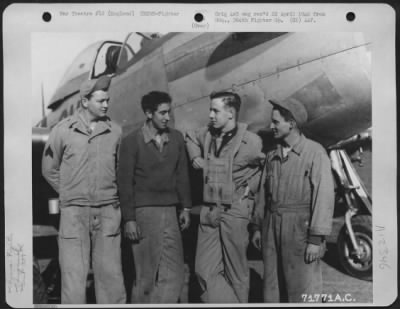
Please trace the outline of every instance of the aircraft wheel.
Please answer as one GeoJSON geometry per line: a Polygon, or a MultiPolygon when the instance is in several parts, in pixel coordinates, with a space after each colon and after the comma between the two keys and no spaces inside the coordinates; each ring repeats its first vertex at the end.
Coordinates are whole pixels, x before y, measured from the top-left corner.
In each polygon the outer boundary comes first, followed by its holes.
{"type": "Polygon", "coordinates": [[[48,299],[47,295],[46,286],[41,275],[38,263],[37,262],[34,257],[33,264],[33,304],[44,304],[48,303],[48,299]]]}
{"type": "Polygon", "coordinates": [[[356,240],[361,250],[360,257],[356,254],[350,239],[346,226],[344,225],[341,230],[338,237],[337,244],[340,263],[349,274],[359,279],[370,281],[372,280],[372,254],[373,250],[372,243],[372,223],[371,216],[367,215],[360,215],[352,218],[352,225],[356,240]]]}

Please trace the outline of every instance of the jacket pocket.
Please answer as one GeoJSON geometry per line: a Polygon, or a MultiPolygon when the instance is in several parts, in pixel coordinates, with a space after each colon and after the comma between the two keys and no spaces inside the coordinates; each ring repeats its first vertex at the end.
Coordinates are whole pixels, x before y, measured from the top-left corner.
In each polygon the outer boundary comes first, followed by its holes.
{"type": "Polygon", "coordinates": [[[246,219],[251,220],[252,218],[255,202],[253,198],[245,197],[241,197],[238,201],[233,203],[231,207],[231,212],[235,214],[237,217],[246,219]]]}

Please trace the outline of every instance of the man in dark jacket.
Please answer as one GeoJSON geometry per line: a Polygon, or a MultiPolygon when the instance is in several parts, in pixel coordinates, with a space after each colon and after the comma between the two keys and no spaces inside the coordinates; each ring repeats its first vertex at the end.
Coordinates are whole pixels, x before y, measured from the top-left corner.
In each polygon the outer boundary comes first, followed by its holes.
{"type": "Polygon", "coordinates": [[[121,128],[106,116],[109,104],[108,90],[111,80],[108,76],[104,76],[98,79],[85,81],[82,85],[80,90],[82,109],[77,113],[62,121],[53,128],[45,147],[42,162],[42,174],[54,189],[59,193],[60,201],[59,256],[62,284],[61,299],[62,303],[81,304],[86,302],[86,287],[91,255],[95,282],[96,299],[98,303],[115,304],[125,303],[126,295],[122,273],[120,243],[121,245],[120,230],[121,214],[119,206],[118,192],[116,182],[116,172],[118,161],[118,149],[121,138],[121,128]]]}
{"type": "Polygon", "coordinates": [[[187,161],[184,142],[182,134],[178,131],[168,127],[171,109],[171,99],[168,93],[153,91],[142,97],[142,108],[147,118],[142,128],[128,135],[121,144],[121,163],[119,171],[119,184],[123,219],[125,223],[125,236],[133,242],[132,246],[136,273],[136,278],[132,291],[132,303],[176,303],[183,287],[184,271],[183,250],[179,224],[182,230],[186,229],[190,223],[189,211],[191,207],[191,201],[187,161]],[[176,212],[179,207],[179,223],[176,212]]]}

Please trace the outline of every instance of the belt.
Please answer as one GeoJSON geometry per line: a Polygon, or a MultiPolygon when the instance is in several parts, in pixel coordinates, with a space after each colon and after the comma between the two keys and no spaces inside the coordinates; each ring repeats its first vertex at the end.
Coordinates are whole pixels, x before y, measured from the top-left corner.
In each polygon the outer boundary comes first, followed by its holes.
{"type": "Polygon", "coordinates": [[[81,206],[83,207],[98,208],[106,207],[109,206],[113,206],[114,208],[118,208],[120,206],[120,202],[118,201],[116,202],[109,203],[105,204],[102,204],[94,206],[88,205],[90,206],[81,206]]]}
{"type": "Polygon", "coordinates": [[[219,204],[209,203],[205,203],[204,206],[209,208],[210,212],[211,211],[216,208],[221,208],[225,211],[226,211],[231,208],[231,205],[225,204],[219,204]]]}

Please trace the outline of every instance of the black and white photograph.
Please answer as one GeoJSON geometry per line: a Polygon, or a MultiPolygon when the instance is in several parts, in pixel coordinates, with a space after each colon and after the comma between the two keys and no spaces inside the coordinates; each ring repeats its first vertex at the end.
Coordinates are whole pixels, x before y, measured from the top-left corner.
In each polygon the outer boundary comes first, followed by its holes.
{"type": "MultiPolygon", "coordinates": [[[[333,7],[272,7],[240,6],[235,10],[227,6],[183,10],[192,19],[181,26],[157,24],[157,18],[179,21],[173,8],[164,5],[157,11],[144,5],[102,6],[97,9],[79,5],[46,11],[36,6],[42,24],[58,23],[61,18],[73,20],[87,18],[87,27],[63,27],[63,21],[53,29],[35,26],[27,31],[29,74],[19,81],[27,86],[16,91],[14,84],[6,95],[29,98],[30,113],[6,108],[5,112],[16,116],[5,123],[6,145],[20,116],[26,123],[22,133],[31,155],[14,152],[7,155],[5,160],[25,156],[28,170],[17,172],[5,181],[6,188],[23,177],[28,189],[25,198],[18,192],[6,196],[6,279],[8,303],[18,302],[18,295],[30,295],[25,303],[40,306],[103,304],[132,307],[145,305],[186,306],[193,304],[208,306],[303,304],[314,306],[332,305],[389,304],[382,278],[395,282],[396,264],[396,190],[394,185],[396,166],[394,136],[375,135],[387,131],[395,132],[395,93],[393,72],[382,72],[394,58],[394,37],[378,38],[377,33],[391,27],[370,29],[364,20],[373,9],[387,13],[387,8],[368,6],[352,11],[340,6],[343,17],[337,27],[327,24],[333,7]],[[128,22],[138,15],[151,19],[147,27],[139,20],[128,22]],[[96,26],[96,18],[108,19],[106,23],[96,26]],[[24,213],[28,215],[23,224],[17,218],[24,213]],[[360,25],[348,28],[358,17],[360,25]],[[18,225],[23,230],[22,236],[15,232],[18,225]],[[13,201],[20,206],[11,211],[13,201]]],[[[5,55],[5,72],[10,58],[9,67],[22,57],[19,50],[15,56],[5,55]]],[[[15,51],[14,44],[5,38],[5,51],[15,51]]],[[[5,75],[5,90],[8,76],[15,83],[18,79],[13,71],[5,75]]]]}

